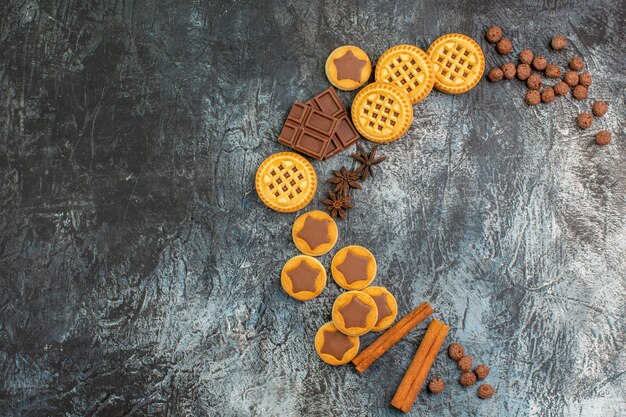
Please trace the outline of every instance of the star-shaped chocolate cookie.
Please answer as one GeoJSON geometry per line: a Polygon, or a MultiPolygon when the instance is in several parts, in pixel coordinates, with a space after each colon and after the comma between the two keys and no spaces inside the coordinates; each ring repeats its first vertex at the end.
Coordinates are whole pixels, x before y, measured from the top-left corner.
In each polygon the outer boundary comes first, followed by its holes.
{"type": "Polygon", "coordinates": [[[297,267],[287,272],[292,284],[292,292],[297,293],[303,291],[315,292],[316,288],[316,281],[320,271],[308,265],[306,261],[301,261],[297,267]]]}
{"type": "Polygon", "coordinates": [[[337,71],[337,80],[349,79],[359,83],[361,82],[361,73],[363,68],[367,63],[367,61],[357,58],[352,51],[348,50],[341,58],[334,59],[333,63],[335,64],[337,71]]]}
{"type": "Polygon", "coordinates": [[[329,234],[329,220],[320,220],[309,215],[305,220],[303,227],[296,235],[298,237],[304,240],[309,246],[310,250],[314,250],[320,245],[329,243],[331,242],[329,234]]]}
{"type": "Polygon", "coordinates": [[[351,251],[348,251],[346,257],[342,263],[337,266],[337,268],[344,276],[347,283],[352,284],[358,281],[364,281],[368,279],[368,267],[370,260],[369,258],[356,255],[351,251]]]}
{"type": "Polygon", "coordinates": [[[342,333],[338,331],[332,331],[324,330],[324,342],[320,352],[334,356],[337,360],[341,361],[346,352],[350,350],[354,346],[349,337],[342,333]]]}

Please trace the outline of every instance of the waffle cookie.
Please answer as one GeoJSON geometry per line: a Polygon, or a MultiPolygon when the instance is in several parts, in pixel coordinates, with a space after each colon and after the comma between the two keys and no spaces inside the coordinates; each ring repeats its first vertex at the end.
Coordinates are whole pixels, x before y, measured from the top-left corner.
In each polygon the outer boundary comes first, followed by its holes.
{"type": "Polygon", "coordinates": [[[371,74],[371,63],[367,54],[361,49],[355,46],[349,45],[336,48],[328,57],[325,65],[325,69],[328,80],[338,89],[348,91],[354,90],[364,84],[369,78],[371,74]]]}
{"type": "Polygon", "coordinates": [[[380,331],[390,327],[397,315],[398,306],[395,297],[384,287],[371,286],[363,289],[363,292],[371,296],[377,305],[378,319],[371,331],[380,331]]]}
{"type": "Polygon", "coordinates": [[[360,246],[352,245],[343,248],[336,253],[332,260],[331,267],[333,278],[338,285],[343,288],[349,290],[359,290],[368,286],[375,278],[377,267],[375,258],[369,250],[360,246]]]}
{"type": "Polygon", "coordinates": [[[427,52],[433,64],[435,75],[434,87],[440,91],[451,94],[459,94],[467,92],[475,86],[481,79],[485,65],[485,59],[481,48],[473,39],[465,35],[459,34],[449,34],[440,37],[432,43],[427,52]]]}
{"type": "Polygon", "coordinates": [[[326,271],[322,264],[316,259],[305,255],[299,255],[290,259],[284,266],[281,272],[281,285],[285,292],[292,297],[301,301],[305,301],[315,298],[322,292],[325,287],[327,279],[326,271]]]}
{"type": "Polygon", "coordinates": [[[393,84],[401,88],[407,93],[412,104],[415,104],[423,100],[431,91],[434,85],[434,69],[429,57],[423,50],[411,45],[397,45],[384,52],[379,59],[376,65],[375,74],[375,78],[377,82],[385,82],[393,84]]]}
{"type": "Polygon", "coordinates": [[[405,133],[409,127],[413,117],[413,108],[406,92],[394,84],[375,82],[364,87],[356,96],[352,104],[352,119],[355,127],[362,136],[371,141],[381,143],[394,141],[405,133]]]}
{"type": "Polygon", "coordinates": [[[262,162],[257,171],[255,183],[257,192],[263,203],[272,209],[281,212],[292,212],[300,210],[308,204],[314,196],[317,185],[317,178],[314,168],[303,156],[290,152],[281,152],[270,156],[262,162]]]}
{"type": "Polygon", "coordinates": [[[339,331],[332,322],[328,322],[321,327],[316,334],[315,339],[315,349],[320,358],[326,363],[332,365],[342,365],[351,361],[356,355],[360,345],[358,336],[347,336],[339,331]]]}
{"type": "Polygon", "coordinates": [[[362,291],[348,291],[338,296],[333,305],[332,310],[332,315],[333,323],[338,330],[349,336],[360,336],[369,332],[375,326],[378,318],[377,305],[372,297],[362,291]]]}
{"type": "Polygon", "coordinates": [[[314,256],[319,256],[328,252],[336,244],[338,236],[338,231],[336,223],[326,212],[315,210],[303,214],[297,218],[292,227],[292,239],[297,248],[304,254],[314,256]]]}

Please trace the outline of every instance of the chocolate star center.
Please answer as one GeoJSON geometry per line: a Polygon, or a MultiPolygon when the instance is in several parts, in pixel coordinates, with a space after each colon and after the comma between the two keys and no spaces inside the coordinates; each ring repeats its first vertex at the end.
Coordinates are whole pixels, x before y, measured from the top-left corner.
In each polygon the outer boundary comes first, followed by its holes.
{"type": "Polygon", "coordinates": [[[359,83],[361,82],[361,73],[363,68],[367,62],[356,57],[350,49],[340,58],[332,60],[336,67],[337,71],[337,76],[338,80],[349,79],[359,83]]]}
{"type": "Polygon", "coordinates": [[[358,281],[364,281],[368,279],[368,275],[367,271],[370,259],[367,257],[356,255],[351,251],[349,251],[345,259],[337,268],[344,276],[345,279],[348,284],[352,284],[358,281]]]}
{"type": "Polygon", "coordinates": [[[332,331],[324,330],[324,342],[320,351],[325,354],[329,354],[333,356],[338,360],[341,361],[346,352],[350,350],[354,345],[350,340],[348,336],[338,331],[332,331]]]}
{"type": "Polygon", "coordinates": [[[387,302],[387,298],[385,294],[379,294],[381,295],[372,296],[377,306],[378,316],[377,324],[383,319],[393,314],[392,313],[388,306],[387,302]]]}
{"type": "Polygon", "coordinates": [[[350,302],[343,307],[339,308],[339,312],[342,316],[346,327],[349,328],[353,327],[360,328],[365,328],[367,324],[367,316],[372,308],[361,301],[355,296],[350,301],[350,302]]]}
{"type": "Polygon", "coordinates": [[[306,291],[315,292],[316,288],[316,280],[319,274],[318,270],[309,266],[307,262],[301,261],[298,266],[287,273],[292,283],[292,291],[295,293],[306,291]]]}
{"type": "Polygon", "coordinates": [[[315,250],[319,245],[330,243],[330,239],[328,231],[329,227],[329,220],[318,220],[311,216],[307,216],[302,229],[295,235],[304,240],[311,250],[315,250]]]}

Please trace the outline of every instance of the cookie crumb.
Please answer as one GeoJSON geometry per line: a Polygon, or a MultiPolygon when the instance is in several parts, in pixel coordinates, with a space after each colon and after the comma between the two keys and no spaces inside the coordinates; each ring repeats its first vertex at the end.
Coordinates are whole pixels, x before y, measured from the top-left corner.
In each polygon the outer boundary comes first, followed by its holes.
{"type": "Polygon", "coordinates": [[[562,81],[558,83],[553,87],[554,92],[557,96],[561,96],[566,94],[569,90],[570,86],[565,82],[562,81]]]}
{"type": "Polygon", "coordinates": [[[484,380],[489,374],[490,369],[487,365],[481,364],[474,369],[474,372],[479,380],[484,380]]]}
{"type": "Polygon", "coordinates": [[[463,346],[457,343],[453,343],[449,346],[448,351],[448,353],[449,357],[455,361],[459,361],[464,355],[464,350],[463,346]]]}
{"type": "Polygon", "coordinates": [[[593,119],[592,115],[586,112],[583,112],[577,116],[577,123],[580,128],[585,129],[589,128],[592,125],[593,119]]]}
{"type": "Polygon", "coordinates": [[[579,76],[576,72],[572,71],[568,71],[563,77],[563,81],[566,83],[571,87],[578,85],[579,81],[579,76]]]}
{"type": "Polygon", "coordinates": [[[580,85],[575,86],[573,90],[572,91],[572,96],[578,100],[582,100],[586,99],[588,95],[588,91],[586,87],[582,85],[578,84],[580,85]]]}
{"type": "Polygon", "coordinates": [[[473,361],[471,357],[472,356],[466,355],[462,357],[461,357],[458,362],[458,368],[463,371],[466,372],[470,371],[472,367],[473,361]]]}
{"type": "Polygon", "coordinates": [[[459,379],[459,381],[464,387],[468,387],[473,385],[477,382],[477,378],[475,373],[466,371],[468,372],[463,372],[459,379]]]}
{"type": "Polygon", "coordinates": [[[529,90],[526,95],[525,98],[525,103],[528,105],[536,105],[540,103],[541,101],[541,96],[538,90],[529,90]]]}
{"type": "Polygon", "coordinates": [[[504,76],[507,80],[510,80],[514,78],[516,74],[516,66],[511,62],[509,62],[504,64],[501,68],[504,76]]]}
{"type": "Polygon", "coordinates": [[[543,71],[547,66],[548,65],[547,61],[544,57],[540,56],[536,56],[532,61],[532,67],[539,71],[543,71]]]}
{"type": "Polygon", "coordinates": [[[434,394],[438,394],[442,392],[445,388],[445,383],[442,379],[437,377],[433,379],[429,382],[428,387],[429,391],[434,394]]]}
{"type": "Polygon", "coordinates": [[[499,68],[495,68],[491,69],[488,74],[488,78],[490,82],[495,82],[499,81],[503,79],[503,71],[499,68]]]}
{"type": "Polygon", "coordinates": [[[591,73],[585,72],[579,74],[579,84],[585,87],[589,87],[592,83],[592,78],[590,74],[591,73]]]}
{"type": "Polygon", "coordinates": [[[592,111],[593,115],[597,117],[601,117],[605,115],[608,111],[608,107],[607,103],[602,100],[598,100],[592,104],[592,111]]]}
{"type": "Polygon", "coordinates": [[[505,55],[511,52],[513,47],[511,42],[508,38],[504,38],[497,42],[496,47],[497,52],[502,55],[505,55]]]}
{"type": "Polygon", "coordinates": [[[487,41],[491,43],[496,43],[502,39],[503,33],[502,29],[500,27],[493,25],[487,29],[486,36],[487,41]]]}
{"type": "Polygon", "coordinates": [[[551,47],[555,50],[561,50],[565,48],[567,46],[568,42],[566,38],[562,35],[557,35],[552,38],[551,43],[551,47]]]}
{"type": "Polygon", "coordinates": [[[534,53],[529,49],[525,49],[519,53],[519,61],[524,64],[531,64],[534,57],[534,53]]]}
{"type": "Polygon", "coordinates": [[[531,70],[530,65],[526,64],[527,63],[522,63],[517,66],[517,77],[518,79],[523,81],[527,80],[531,73],[531,70]]]}
{"type": "Polygon", "coordinates": [[[527,85],[529,89],[534,90],[538,90],[540,89],[542,85],[542,81],[541,77],[538,73],[534,73],[529,76],[529,77],[527,81],[527,85]]]}
{"type": "Polygon", "coordinates": [[[611,133],[608,131],[604,130],[596,133],[595,138],[595,140],[596,144],[601,145],[607,145],[610,143],[611,139],[611,133]]]}
{"type": "Polygon", "coordinates": [[[575,71],[579,71],[583,69],[584,67],[584,62],[582,58],[578,56],[573,56],[570,60],[568,64],[569,68],[575,71]]]}
{"type": "Polygon", "coordinates": [[[561,72],[560,68],[556,65],[552,64],[548,64],[546,67],[545,72],[546,76],[549,78],[555,79],[560,77],[561,76],[561,72]]]}
{"type": "Polygon", "coordinates": [[[555,92],[554,91],[552,87],[545,87],[541,92],[541,98],[542,102],[547,103],[552,103],[556,98],[555,92]]]}
{"type": "Polygon", "coordinates": [[[494,387],[489,384],[481,384],[478,389],[477,392],[478,396],[482,399],[492,398],[495,393],[495,391],[494,387]]]}

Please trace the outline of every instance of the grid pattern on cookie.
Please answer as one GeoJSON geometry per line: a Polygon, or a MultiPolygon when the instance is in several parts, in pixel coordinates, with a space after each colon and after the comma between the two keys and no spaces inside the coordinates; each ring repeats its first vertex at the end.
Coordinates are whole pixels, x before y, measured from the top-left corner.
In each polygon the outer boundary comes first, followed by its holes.
{"type": "Polygon", "coordinates": [[[394,129],[395,126],[400,123],[400,113],[394,110],[393,106],[395,102],[395,98],[379,93],[369,95],[363,99],[363,103],[360,110],[361,114],[366,119],[365,123],[362,123],[362,127],[376,133],[380,133],[386,129],[394,129]]]}
{"type": "Polygon", "coordinates": [[[458,43],[454,43],[453,47],[442,46],[437,53],[437,62],[439,65],[438,72],[443,78],[445,82],[455,84],[460,84],[465,82],[474,75],[476,65],[473,51],[458,43]]]}
{"type": "Polygon", "coordinates": [[[420,84],[419,78],[422,72],[423,71],[419,62],[412,56],[409,60],[405,60],[400,56],[392,58],[390,63],[386,66],[387,72],[385,79],[387,82],[396,84],[405,90],[409,93],[418,88],[420,84]]]}
{"type": "Polygon", "coordinates": [[[306,172],[298,167],[295,163],[288,167],[281,161],[277,161],[267,168],[266,172],[270,179],[269,183],[266,184],[271,194],[277,201],[284,197],[288,202],[298,198],[301,194],[305,192],[301,184],[306,178],[306,172]]]}

